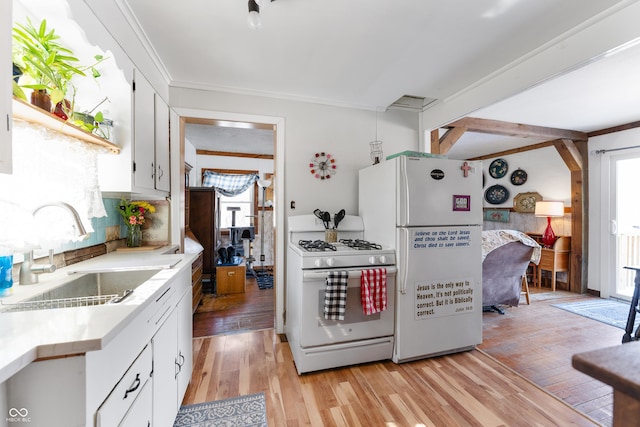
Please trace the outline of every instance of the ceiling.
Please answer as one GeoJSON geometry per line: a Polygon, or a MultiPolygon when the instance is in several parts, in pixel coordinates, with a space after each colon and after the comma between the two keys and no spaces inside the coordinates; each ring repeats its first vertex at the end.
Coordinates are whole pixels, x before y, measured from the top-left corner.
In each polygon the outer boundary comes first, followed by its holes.
{"type": "MultiPolygon", "coordinates": [[[[381,1],[361,0],[279,0],[266,3],[261,10],[262,29],[250,29],[247,23],[247,0],[193,0],[182,2],[171,0],[122,0],[129,7],[148,43],[159,59],[169,85],[267,96],[382,111],[406,94],[431,101],[445,99],[613,6],[629,1],[609,0],[588,3],[581,0],[476,0],[472,1],[410,0],[381,1]]],[[[638,120],[640,94],[637,76],[640,69],[640,48],[633,47],[538,86],[497,104],[471,113],[475,117],[576,130],[587,132],[638,120]]],[[[468,158],[505,149],[539,142],[467,132],[448,153],[452,158],[468,158]]]]}

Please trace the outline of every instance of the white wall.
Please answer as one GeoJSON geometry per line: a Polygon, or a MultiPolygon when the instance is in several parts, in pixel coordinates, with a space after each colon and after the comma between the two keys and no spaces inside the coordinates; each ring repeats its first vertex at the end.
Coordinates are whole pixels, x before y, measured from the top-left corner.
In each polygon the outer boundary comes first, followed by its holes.
{"type": "Polygon", "coordinates": [[[554,146],[500,157],[508,163],[509,170],[503,178],[495,179],[489,174],[488,169],[493,159],[483,160],[483,172],[486,178],[485,190],[491,186],[497,184],[504,186],[510,193],[510,197],[505,203],[498,205],[493,205],[484,200],[484,208],[513,208],[513,199],[518,193],[537,192],[546,200],[563,201],[566,208],[571,206],[571,187],[570,172],[554,146]],[[518,186],[511,184],[510,179],[512,173],[519,168],[527,172],[527,179],[525,183],[518,186]]]}
{"type": "MultiPolygon", "coordinates": [[[[284,152],[275,154],[284,157],[284,183],[285,215],[311,214],[315,208],[336,212],[343,208],[350,214],[357,214],[357,171],[371,164],[369,153],[369,142],[376,138],[376,112],[260,97],[246,96],[188,89],[170,88],[170,100],[172,107],[264,115],[284,118],[285,125],[283,130],[285,143],[284,152]],[[310,175],[309,162],[314,153],[323,151],[331,154],[336,158],[337,172],[330,180],[321,181],[310,175]],[[290,208],[291,201],[295,201],[295,209],[290,208]]],[[[398,110],[391,110],[384,113],[378,113],[378,139],[382,139],[384,155],[406,150],[418,150],[419,120],[418,113],[398,110]]]]}

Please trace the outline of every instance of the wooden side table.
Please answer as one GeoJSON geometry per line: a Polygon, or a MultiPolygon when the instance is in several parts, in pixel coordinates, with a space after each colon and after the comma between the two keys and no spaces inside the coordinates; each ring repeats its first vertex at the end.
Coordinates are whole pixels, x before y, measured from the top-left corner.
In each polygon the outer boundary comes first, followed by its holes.
{"type": "MultiPolygon", "coordinates": [[[[571,236],[559,236],[552,248],[542,248],[540,261],[538,265],[534,267],[534,280],[539,288],[542,283],[542,277],[541,270],[551,271],[551,285],[552,291],[556,291],[556,274],[559,272],[565,272],[569,273],[569,267],[571,240],[571,236]]],[[[529,233],[527,234],[540,244],[542,235],[529,233]]]]}

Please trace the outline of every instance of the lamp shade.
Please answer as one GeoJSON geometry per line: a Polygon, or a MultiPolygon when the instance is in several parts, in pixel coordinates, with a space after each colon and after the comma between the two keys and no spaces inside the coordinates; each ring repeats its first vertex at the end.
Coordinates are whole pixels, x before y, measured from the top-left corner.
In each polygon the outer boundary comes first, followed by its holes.
{"type": "Polygon", "coordinates": [[[271,185],[271,181],[266,179],[258,179],[257,181],[257,185],[261,188],[266,188],[270,186],[271,185]]]}
{"type": "Polygon", "coordinates": [[[538,201],[535,205],[535,217],[560,217],[564,216],[564,203],[560,201],[538,201]]]}

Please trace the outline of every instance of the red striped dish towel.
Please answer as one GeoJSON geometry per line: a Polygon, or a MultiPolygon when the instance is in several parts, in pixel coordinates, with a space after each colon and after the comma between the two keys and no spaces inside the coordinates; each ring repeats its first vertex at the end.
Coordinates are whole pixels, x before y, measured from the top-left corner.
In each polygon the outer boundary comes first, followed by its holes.
{"type": "Polygon", "coordinates": [[[370,269],[362,271],[361,282],[361,301],[363,308],[364,315],[369,315],[384,311],[387,307],[387,272],[386,268],[380,268],[378,269],[370,269]]]}
{"type": "Polygon", "coordinates": [[[346,303],[348,279],[348,271],[332,271],[328,273],[326,280],[325,298],[324,305],[324,315],[325,319],[338,320],[344,320],[344,317],[346,309],[346,303]]]}

